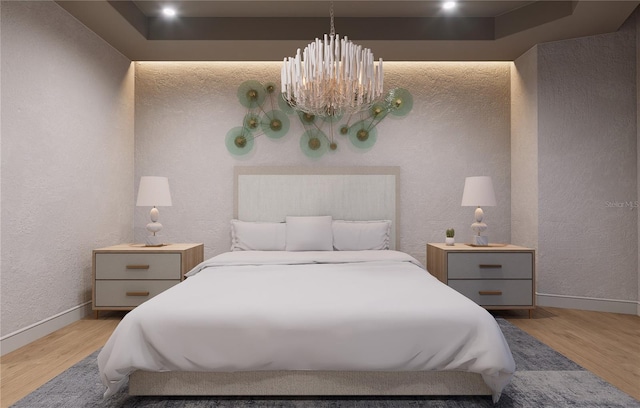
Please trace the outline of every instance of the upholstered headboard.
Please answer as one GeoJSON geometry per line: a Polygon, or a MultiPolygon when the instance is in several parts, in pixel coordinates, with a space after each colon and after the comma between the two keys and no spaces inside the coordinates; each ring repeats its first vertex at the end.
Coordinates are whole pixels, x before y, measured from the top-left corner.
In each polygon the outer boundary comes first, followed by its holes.
{"type": "Polygon", "coordinates": [[[332,215],[333,219],[350,220],[377,220],[388,219],[392,221],[391,249],[399,249],[399,237],[397,225],[399,224],[399,167],[235,167],[234,200],[234,218],[246,221],[268,221],[277,222],[284,221],[286,216],[332,215]]]}

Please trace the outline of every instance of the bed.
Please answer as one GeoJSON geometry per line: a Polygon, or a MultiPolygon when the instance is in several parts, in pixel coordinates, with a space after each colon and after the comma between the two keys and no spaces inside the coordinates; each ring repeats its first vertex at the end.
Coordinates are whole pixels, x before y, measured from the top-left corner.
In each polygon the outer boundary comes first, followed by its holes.
{"type": "Polygon", "coordinates": [[[499,328],[491,315],[429,274],[414,257],[393,249],[398,247],[398,168],[366,168],[293,171],[289,168],[237,168],[236,173],[236,212],[232,227],[232,250],[200,263],[183,282],[142,304],[123,319],[97,358],[107,397],[129,380],[129,393],[135,395],[492,395],[495,402],[515,371],[515,363],[499,328]],[[327,228],[331,229],[332,248],[326,248],[327,228]],[[356,190],[357,205],[348,197],[356,190]],[[327,202],[309,210],[309,206],[323,200],[327,202]],[[375,205],[366,204],[375,197],[375,205]]]}

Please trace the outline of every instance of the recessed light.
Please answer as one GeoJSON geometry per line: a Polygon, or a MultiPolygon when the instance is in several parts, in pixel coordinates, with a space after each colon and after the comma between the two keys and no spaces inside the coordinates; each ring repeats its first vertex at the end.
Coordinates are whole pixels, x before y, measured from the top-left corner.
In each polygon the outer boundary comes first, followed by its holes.
{"type": "Polygon", "coordinates": [[[458,4],[454,1],[447,1],[442,4],[442,8],[445,10],[450,10],[454,9],[457,5],[458,4]]]}
{"type": "Polygon", "coordinates": [[[176,15],[176,11],[174,8],[168,7],[164,7],[162,10],[163,15],[168,17],[172,17],[176,15]]]}

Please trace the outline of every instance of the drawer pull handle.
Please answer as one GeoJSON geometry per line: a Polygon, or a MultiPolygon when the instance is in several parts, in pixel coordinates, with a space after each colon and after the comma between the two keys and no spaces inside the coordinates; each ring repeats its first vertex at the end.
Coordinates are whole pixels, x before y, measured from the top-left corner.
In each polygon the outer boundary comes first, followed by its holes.
{"type": "Polygon", "coordinates": [[[143,297],[149,296],[149,292],[147,291],[142,291],[140,292],[126,292],[126,296],[143,297]]]}
{"type": "Polygon", "coordinates": [[[126,269],[140,270],[145,269],[143,270],[149,269],[150,266],[148,265],[126,265],[126,269]]]}
{"type": "Polygon", "coordinates": [[[479,295],[502,295],[502,291],[478,291],[479,295]]]}
{"type": "Polygon", "coordinates": [[[500,264],[481,264],[480,263],[479,268],[483,269],[496,268],[502,268],[502,265],[500,264]]]}

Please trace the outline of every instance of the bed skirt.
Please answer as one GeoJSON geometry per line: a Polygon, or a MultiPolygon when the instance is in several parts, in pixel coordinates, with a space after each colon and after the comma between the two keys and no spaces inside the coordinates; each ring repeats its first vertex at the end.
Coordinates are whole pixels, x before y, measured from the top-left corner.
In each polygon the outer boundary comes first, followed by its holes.
{"type": "Polygon", "coordinates": [[[310,396],[383,395],[492,395],[492,390],[487,387],[480,374],[456,371],[374,372],[338,371],[259,371],[222,373],[218,372],[158,372],[136,371],[129,376],[129,395],[149,396],[153,395],[174,396],[206,395],[213,396],[310,396]]]}

